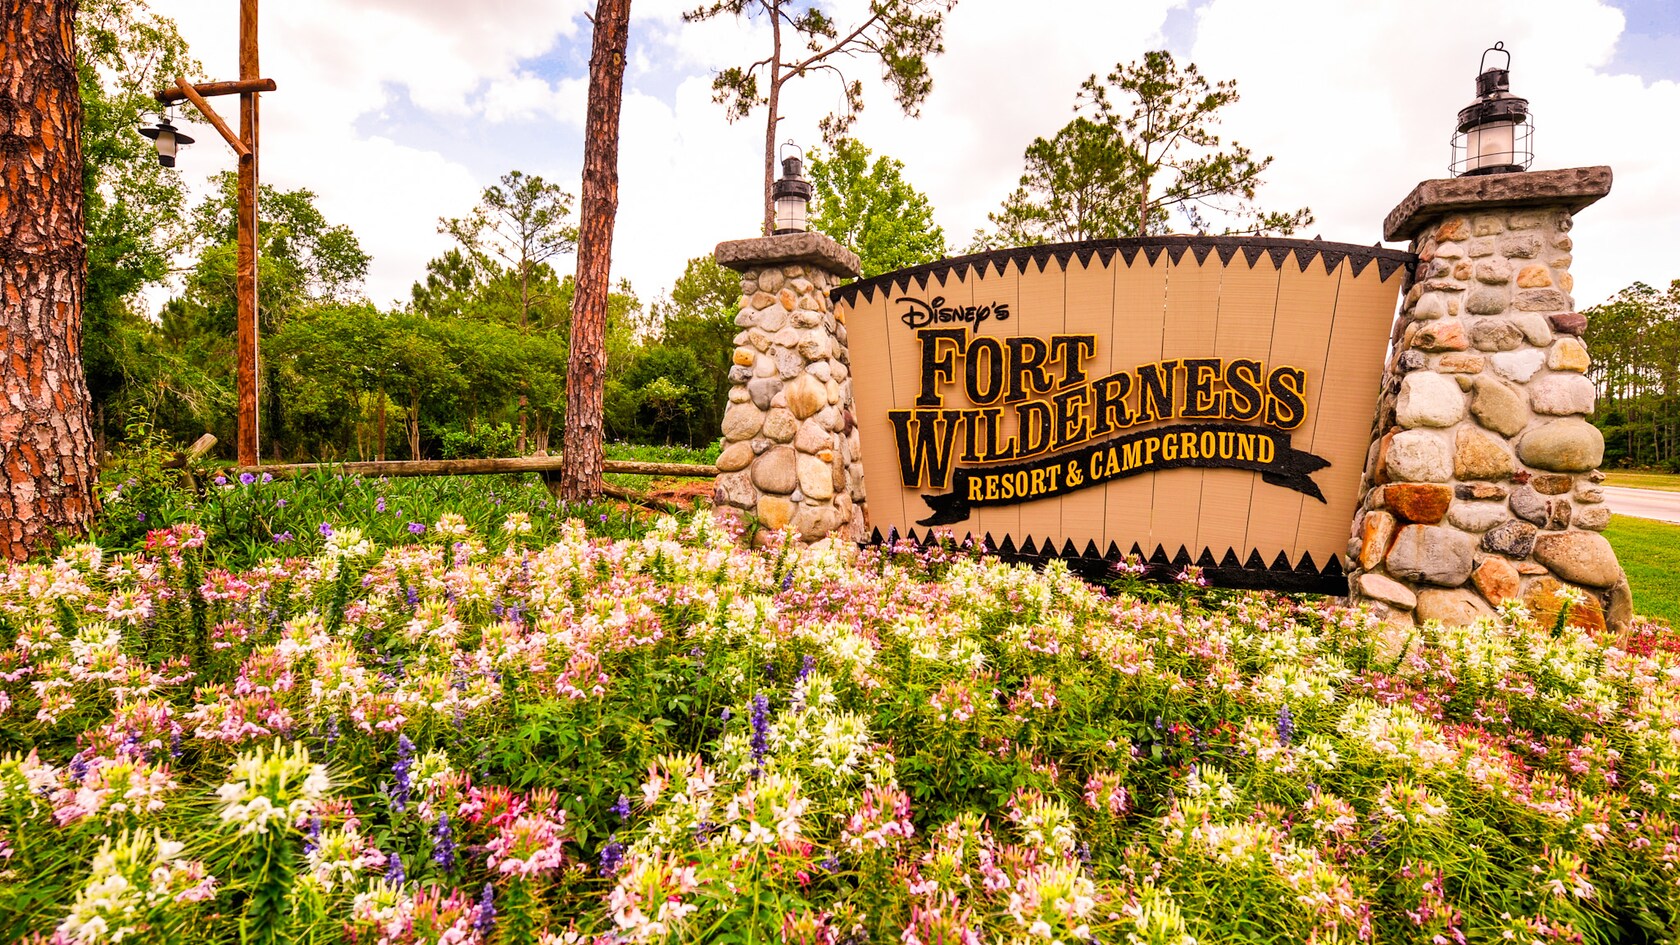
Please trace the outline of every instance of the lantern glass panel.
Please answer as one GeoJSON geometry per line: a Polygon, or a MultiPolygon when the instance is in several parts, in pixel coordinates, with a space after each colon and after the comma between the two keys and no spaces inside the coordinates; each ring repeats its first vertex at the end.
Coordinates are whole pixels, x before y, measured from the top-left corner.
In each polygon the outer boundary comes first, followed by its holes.
{"type": "Polygon", "coordinates": [[[173,167],[178,151],[176,132],[170,128],[159,128],[155,140],[155,146],[161,164],[166,167],[173,167]]]}
{"type": "Polygon", "coordinates": [[[1508,121],[1499,121],[1468,130],[1466,143],[1468,163],[1467,170],[1475,170],[1485,167],[1505,166],[1518,163],[1515,152],[1515,125],[1508,121]]]}
{"type": "Polygon", "coordinates": [[[782,196],[775,200],[775,227],[778,232],[793,231],[805,231],[807,227],[806,216],[807,210],[806,201],[796,196],[782,196]]]}

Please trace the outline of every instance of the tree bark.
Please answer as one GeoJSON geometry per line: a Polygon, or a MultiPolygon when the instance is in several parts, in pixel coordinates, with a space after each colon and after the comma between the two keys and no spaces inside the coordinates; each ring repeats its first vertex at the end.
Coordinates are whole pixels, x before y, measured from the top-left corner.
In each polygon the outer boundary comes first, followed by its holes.
{"type": "Polygon", "coordinates": [[[767,100],[767,121],[765,145],[763,190],[764,212],[763,235],[768,236],[775,232],[775,213],[773,193],[775,174],[775,141],[779,118],[779,97],[782,85],[781,66],[780,1],[768,4],[773,35],[773,49],[769,68],[770,76],[767,100]]]}
{"type": "Polygon", "coordinates": [[[618,199],[618,143],[630,6],[632,0],[598,0],[595,15],[588,101],[576,279],[567,380],[567,406],[562,441],[563,464],[556,490],[566,502],[592,499],[602,493],[605,360],[604,339],[610,281],[612,243],[618,199]]]}
{"type": "Polygon", "coordinates": [[[74,49],[75,0],[0,0],[0,357],[5,358],[0,373],[0,557],[19,561],[48,546],[58,530],[82,531],[97,508],[90,397],[80,356],[82,311],[87,274],[81,134],[82,114],[74,49]]]}
{"type": "MultiPolygon", "coordinates": [[[[237,225],[238,237],[237,268],[238,325],[237,330],[237,403],[238,407],[237,454],[242,465],[255,465],[259,460],[259,398],[258,277],[259,129],[259,95],[254,92],[241,93],[241,119],[240,136],[251,153],[239,159],[237,225]]],[[[258,44],[258,0],[240,0],[239,39],[241,80],[257,80],[260,75],[258,44]]]]}

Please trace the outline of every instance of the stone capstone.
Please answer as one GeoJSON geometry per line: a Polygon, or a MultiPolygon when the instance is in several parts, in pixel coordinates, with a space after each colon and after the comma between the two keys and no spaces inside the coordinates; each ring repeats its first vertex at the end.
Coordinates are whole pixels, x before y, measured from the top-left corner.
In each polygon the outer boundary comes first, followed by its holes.
{"type": "Polygon", "coordinates": [[[1471,537],[1453,528],[1430,525],[1409,525],[1399,529],[1386,560],[1387,571],[1398,578],[1450,587],[1462,585],[1470,576],[1472,570],[1474,542],[1471,537]]]}
{"type": "Polygon", "coordinates": [[[1604,444],[1602,433],[1589,422],[1572,417],[1551,421],[1531,430],[1524,435],[1518,445],[1518,454],[1524,463],[1534,468],[1560,472],[1584,472],[1594,469],[1602,463],[1604,444]]]}
{"type": "Polygon", "coordinates": [[[807,264],[850,277],[857,277],[861,271],[858,256],[821,232],[810,231],[724,242],[715,247],[714,256],[718,263],[728,268],[741,271],[775,265],[794,265],[807,264]]]}
{"type": "Polygon", "coordinates": [[[1622,579],[1623,574],[1613,549],[1607,540],[1594,532],[1571,531],[1559,533],[1539,535],[1533,550],[1533,558],[1564,580],[1597,588],[1609,588],[1622,579]]]}

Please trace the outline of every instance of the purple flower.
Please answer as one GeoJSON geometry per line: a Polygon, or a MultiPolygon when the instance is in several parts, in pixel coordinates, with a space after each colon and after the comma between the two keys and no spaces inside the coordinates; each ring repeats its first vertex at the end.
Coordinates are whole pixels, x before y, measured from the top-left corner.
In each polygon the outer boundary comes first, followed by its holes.
{"type": "Polygon", "coordinates": [[[381,496],[376,500],[376,511],[382,513],[386,511],[385,497],[381,496]]]}
{"type": "Polygon", "coordinates": [[[753,698],[751,716],[752,735],[750,743],[753,757],[755,777],[762,772],[763,761],[768,752],[768,698],[761,693],[753,698]]]}
{"type": "Polygon", "coordinates": [[[630,803],[627,796],[621,794],[616,803],[609,810],[622,821],[628,820],[631,813],[630,803]]]}
{"type": "Polygon", "coordinates": [[[411,522],[408,526],[408,530],[411,534],[418,535],[423,534],[426,530],[426,526],[420,522],[411,522]]]}
{"type": "Polygon", "coordinates": [[[136,515],[137,521],[141,522],[145,522],[147,517],[146,517],[145,513],[141,512],[136,515]]]}
{"type": "Polygon", "coordinates": [[[286,543],[292,541],[294,537],[290,530],[276,533],[272,536],[275,543],[286,543]]]}
{"type": "Polygon", "coordinates": [[[314,851],[321,832],[322,823],[320,816],[316,815],[312,819],[309,827],[306,832],[307,839],[302,852],[306,855],[314,851]]]}
{"type": "Polygon", "coordinates": [[[401,885],[406,881],[406,877],[401,860],[398,854],[393,851],[389,856],[384,877],[386,881],[396,885],[401,885]]]}
{"type": "Polygon", "coordinates": [[[433,830],[433,847],[432,860],[446,872],[452,871],[455,864],[455,845],[447,813],[440,813],[438,821],[433,830]]]}
{"type": "Polygon", "coordinates": [[[602,847],[599,853],[599,866],[601,875],[608,877],[615,875],[622,861],[625,847],[616,840],[616,834],[609,836],[609,842],[602,847]]]}
{"type": "Polygon", "coordinates": [[[807,654],[803,658],[802,666],[797,676],[797,682],[804,682],[814,670],[816,665],[816,661],[812,655],[807,654]]]}
{"type": "Polygon", "coordinates": [[[253,484],[256,480],[255,474],[246,472],[241,474],[239,478],[242,485],[248,486],[253,484]]]}
{"type": "Polygon", "coordinates": [[[1283,704],[1278,712],[1276,729],[1281,744],[1287,747],[1290,743],[1295,729],[1292,714],[1287,704],[1283,704]]]}
{"type": "Polygon", "coordinates": [[[408,606],[412,608],[417,607],[418,599],[418,593],[416,588],[411,584],[406,591],[406,598],[408,606]]]}
{"type": "Polygon", "coordinates": [[[324,537],[330,537],[335,533],[330,523],[324,522],[319,527],[319,533],[324,537]]]}
{"type": "Polygon", "coordinates": [[[472,923],[474,930],[483,939],[487,940],[494,928],[496,910],[493,901],[494,897],[492,884],[486,883],[481,896],[477,913],[472,923]]]}
{"type": "Polygon", "coordinates": [[[727,706],[720,711],[720,721],[727,723],[732,717],[732,712],[727,706]]]}
{"type": "Polygon", "coordinates": [[[404,812],[412,793],[412,782],[411,773],[414,745],[406,735],[399,735],[397,759],[392,766],[395,783],[391,796],[391,808],[397,812],[404,812]]]}
{"type": "Polygon", "coordinates": [[[286,499],[278,499],[276,503],[277,507],[282,508],[286,507],[288,503],[286,499]]]}
{"type": "Polygon", "coordinates": [[[213,481],[214,484],[218,486],[226,486],[228,482],[227,478],[222,475],[218,475],[213,481]]]}
{"type": "Polygon", "coordinates": [[[265,472],[261,477],[260,482],[264,484],[272,482],[273,478],[271,474],[265,472]]]}

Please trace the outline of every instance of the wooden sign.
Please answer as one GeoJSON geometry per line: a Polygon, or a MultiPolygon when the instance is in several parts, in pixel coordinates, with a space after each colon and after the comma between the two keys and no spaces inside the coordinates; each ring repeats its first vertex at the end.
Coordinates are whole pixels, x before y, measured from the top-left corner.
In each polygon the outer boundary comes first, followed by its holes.
{"type": "Polygon", "coordinates": [[[979,540],[1011,559],[1065,558],[1085,573],[1105,571],[1130,553],[1167,577],[1194,563],[1216,585],[1346,593],[1342,562],[1372,430],[1382,369],[1408,253],[1318,241],[1247,238],[1161,237],[1040,246],[955,258],[845,285],[831,294],[847,329],[872,539],[928,538],[938,529],[979,540]]]}

